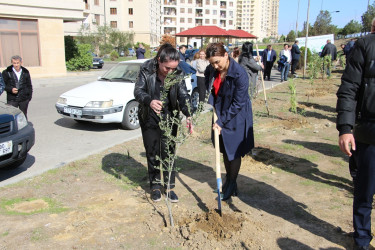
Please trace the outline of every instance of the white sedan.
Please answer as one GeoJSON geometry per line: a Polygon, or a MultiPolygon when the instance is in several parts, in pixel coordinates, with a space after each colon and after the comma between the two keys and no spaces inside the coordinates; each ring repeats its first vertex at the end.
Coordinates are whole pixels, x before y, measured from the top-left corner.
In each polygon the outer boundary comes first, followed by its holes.
{"type": "MultiPolygon", "coordinates": [[[[96,81],[73,89],[62,94],[55,105],[58,113],[67,118],[73,119],[77,121],[87,121],[101,123],[120,123],[123,129],[135,129],[139,127],[138,112],[138,103],[135,99],[133,93],[135,83],[139,73],[140,67],[147,59],[120,62],[112,68],[96,81]]],[[[186,79],[188,91],[191,94],[196,87],[196,80],[186,79]]]]}

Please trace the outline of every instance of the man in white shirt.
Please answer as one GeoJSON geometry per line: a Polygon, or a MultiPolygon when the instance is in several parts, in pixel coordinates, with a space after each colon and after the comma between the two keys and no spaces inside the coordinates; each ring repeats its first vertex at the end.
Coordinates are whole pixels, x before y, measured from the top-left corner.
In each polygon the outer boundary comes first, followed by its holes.
{"type": "Polygon", "coordinates": [[[288,76],[291,60],[292,62],[291,50],[289,50],[289,46],[288,44],[284,44],[284,50],[280,51],[280,58],[284,55],[287,59],[287,60],[284,65],[281,71],[281,82],[286,81],[288,80],[288,76]]]}

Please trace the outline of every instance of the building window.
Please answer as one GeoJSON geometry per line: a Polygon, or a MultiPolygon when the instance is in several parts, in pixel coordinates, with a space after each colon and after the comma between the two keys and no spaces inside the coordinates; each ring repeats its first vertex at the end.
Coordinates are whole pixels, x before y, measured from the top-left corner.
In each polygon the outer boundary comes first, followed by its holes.
{"type": "Polygon", "coordinates": [[[229,6],[232,7],[233,7],[233,2],[229,2],[229,6]]]}
{"type": "Polygon", "coordinates": [[[210,5],[210,0],[206,0],[206,5],[210,5]]]}
{"type": "Polygon", "coordinates": [[[192,12],[192,8],[188,8],[188,13],[191,14],[192,12]]]}
{"type": "Polygon", "coordinates": [[[96,24],[99,25],[100,25],[100,15],[99,14],[95,14],[95,18],[94,19],[96,24]]]}
{"type": "Polygon", "coordinates": [[[205,14],[210,14],[210,10],[208,9],[206,9],[205,12],[205,14]]]}
{"type": "Polygon", "coordinates": [[[180,18],[180,23],[185,23],[185,18],[180,18]]]}
{"type": "Polygon", "coordinates": [[[185,3],[185,0],[180,0],[180,3],[185,3]]]}
{"type": "Polygon", "coordinates": [[[110,14],[113,15],[117,15],[117,8],[110,8],[110,14]]]}
{"type": "Polygon", "coordinates": [[[215,0],[213,1],[213,5],[217,5],[217,1],[215,0]]]}
{"type": "Polygon", "coordinates": [[[99,0],[94,0],[94,5],[98,5],[97,6],[99,5],[99,0]]]}
{"type": "Polygon", "coordinates": [[[229,20],[229,25],[233,25],[233,21],[231,20],[229,20]]]}
{"type": "Polygon", "coordinates": [[[129,21],[129,28],[133,28],[133,21],[129,21]]]}
{"type": "Polygon", "coordinates": [[[188,23],[192,23],[192,18],[188,18],[188,23]]]}
{"type": "Polygon", "coordinates": [[[217,10],[213,10],[213,15],[217,15],[217,10]]]}
{"type": "Polygon", "coordinates": [[[117,21],[110,21],[110,27],[115,28],[117,28],[117,21]]]}
{"type": "Polygon", "coordinates": [[[191,4],[192,4],[192,0],[188,0],[188,3],[191,4]]]}
{"type": "Polygon", "coordinates": [[[215,19],[211,20],[213,21],[213,24],[217,24],[217,20],[215,19]]]}
{"type": "Polygon", "coordinates": [[[185,8],[180,8],[180,13],[185,13],[185,8]]]}
{"type": "Polygon", "coordinates": [[[36,20],[26,20],[4,19],[0,19],[0,62],[1,67],[7,67],[11,61],[11,57],[15,55],[20,55],[23,59],[23,66],[40,66],[39,44],[38,23],[36,20]]]}
{"type": "Polygon", "coordinates": [[[205,19],[205,24],[210,24],[210,20],[209,19],[205,19]]]}
{"type": "Polygon", "coordinates": [[[133,15],[133,8],[129,8],[128,11],[129,15],[133,15]]]}

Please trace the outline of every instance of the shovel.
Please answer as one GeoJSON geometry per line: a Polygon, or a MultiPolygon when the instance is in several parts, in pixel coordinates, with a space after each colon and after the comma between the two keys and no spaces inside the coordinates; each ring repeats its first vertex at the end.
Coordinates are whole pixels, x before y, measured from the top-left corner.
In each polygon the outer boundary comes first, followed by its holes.
{"type": "MultiPolygon", "coordinates": [[[[270,113],[268,106],[265,87],[263,76],[263,71],[260,71],[260,75],[263,89],[265,104],[267,111],[269,117],[270,113]]],[[[259,57],[259,54],[258,47],[257,43],[255,44],[256,46],[257,57],[259,57]]]]}
{"type": "MultiPolygon", "coordinates": [[[[215,129],[214,130],[214,136],[215,150],[215,154],[216,174],[217,185],[218,203],[218,212],[222,217],[221,204],[221,196],[220,191],[222,184],[221,174],[220,163],[220,157],[219,138],[219,132],[217,128],[215,129]]],[[[213,111],[214,115],[214,122],[216,122],[218,118],[217,117],[216,111],[214,107],[213,111]]]]}

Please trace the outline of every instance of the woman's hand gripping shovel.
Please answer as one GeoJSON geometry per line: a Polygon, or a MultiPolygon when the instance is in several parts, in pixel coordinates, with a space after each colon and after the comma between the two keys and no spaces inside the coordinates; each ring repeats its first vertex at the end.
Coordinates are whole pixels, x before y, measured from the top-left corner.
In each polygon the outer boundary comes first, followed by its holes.
{"type": "MultiPolygon", "coordinates": [[[[215,128],[214,131],[214,136],[215,152],[215,156],[216,172],[217,190],[216,189],[218,196],[218,212],[220,216],[222,216],[221,205],[221,196],[220,191],[222,184],[221,174],[220,163],[220,159],[219,132],[217,128],[215,128]]],[[[214,117],[214,124],[218,119],[215,108],[213,109],[214,117]]]]}

